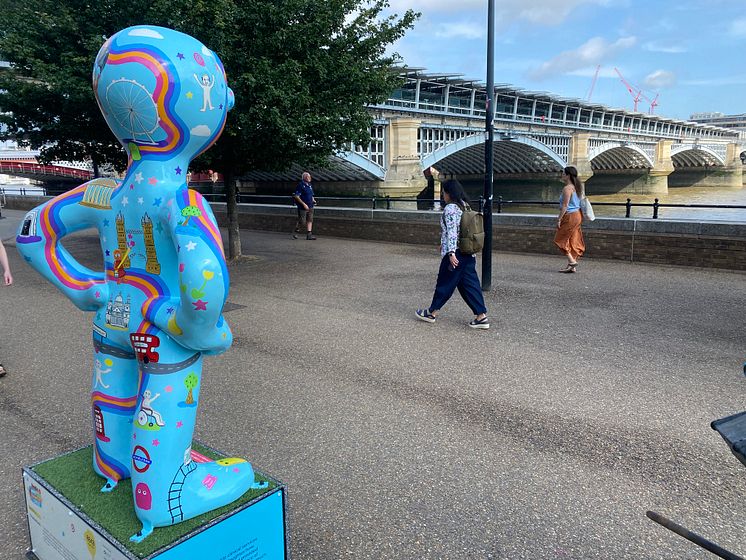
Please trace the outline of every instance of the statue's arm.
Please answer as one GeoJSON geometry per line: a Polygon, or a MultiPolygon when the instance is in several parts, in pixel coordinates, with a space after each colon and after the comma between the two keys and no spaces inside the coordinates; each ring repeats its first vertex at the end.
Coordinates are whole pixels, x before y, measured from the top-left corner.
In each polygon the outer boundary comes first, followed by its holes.
{"type": "Polygon", "coordinates": [[[108,301],[108,291],[105,281],[105,273],[94,271],[79,263],[60,242],[64,237],[74,232],[97,226],[95,215],[96,210],[81,205],[87,183],[60,195],[27,213],[19,228],[16,239],[16,247],[28,264],[41,274],[61,291],[79,308],[86,311],[96,310],[108,301]]]}
{"type": "Polygon", "coordinates": [[[221,313],[229,291],[229,278],[219,230],[213,214],[208,204],[199,193],[190,190],[187,196],[182,192],[163,219],[176,248],[179,283],[179,297],[170,299],[169,305],[158,305],[153,322],[183,346],[210,354],[222,353],[230,346],[232,339],[230,328],[221,313]]]}

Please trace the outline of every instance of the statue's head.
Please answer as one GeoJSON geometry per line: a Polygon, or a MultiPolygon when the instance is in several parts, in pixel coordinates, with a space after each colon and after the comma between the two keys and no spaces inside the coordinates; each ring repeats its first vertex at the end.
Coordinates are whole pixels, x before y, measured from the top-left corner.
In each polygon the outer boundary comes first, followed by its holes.
{"type": "Polygon", "coordinates": [[[166,28],[142,25],[124,29],[108,39],[98,53],[93,70],[93,86],[98,103],[109,126],[127,151],[132,161],[186,158],[191,160],[217,140],[224,126],[227,112],[234,104],[233,92],[228,88],[224,68],[218,56],[197,40],[185,34],[166,28]]]}

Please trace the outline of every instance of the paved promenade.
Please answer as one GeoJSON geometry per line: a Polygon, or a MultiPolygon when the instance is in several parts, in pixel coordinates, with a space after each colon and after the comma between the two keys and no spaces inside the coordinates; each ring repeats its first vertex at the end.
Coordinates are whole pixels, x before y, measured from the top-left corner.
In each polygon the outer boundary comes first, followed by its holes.
{"type": "MultiPolygon", "coordinates": [[[[224,451],[247,456],[256,467],[288,483],[291,548],[294,560],[373,559],[708,559],[712,556],[647,519],[644,511],[654,509],[738,554],[746,555],[746,472],[708,423],[746,408],[746,380],[741,373],[746,351],[746,274],[585,259],[576,275],[557,274],[563,258],[495,252],[493,290],[486,298],[493,324],[489,331],[468,330],[469,311],[456,295],[433,326],[415,320],[414,309],[429,305],[439,257],[433,248],[326,238],[293,241],[289,234],[243,232],[244,253],[256,256],[231,266],[230,310],[226,314],[236,338],[229,353],[207,359],[196,438],[224,451]]],[[[27,540],[20,467],[90,443],[90,316],[80,312],[21,260],[11,239],[22,212],[5,210],[0,225],[0,237],[7,241],[16,284],[0,290],[0,359],[11,373],[0,381],[0,418],[3,438],[0,459],[0,558],[21,559],[27,540]]],[[[92,268],[101,262],[96,238],[80,233],[66,246],[92,268]]]]}

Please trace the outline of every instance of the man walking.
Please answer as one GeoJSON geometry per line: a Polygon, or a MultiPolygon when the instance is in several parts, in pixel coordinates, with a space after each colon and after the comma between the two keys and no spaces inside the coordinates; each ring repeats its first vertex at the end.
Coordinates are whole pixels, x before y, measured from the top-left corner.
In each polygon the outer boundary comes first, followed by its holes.
{"type": "Polygon", "coordinates": [[[316,238],[312,233],[313,211],[316,202],[311,183],[311,175],[307,172],[303,172],[301,181],[297,187],[293,197],[296,202],[298,214],[298,221],[293,233],[293,239],[297,239],[300,232],[305,227],[307,240],[315,240],[316,238]]]}

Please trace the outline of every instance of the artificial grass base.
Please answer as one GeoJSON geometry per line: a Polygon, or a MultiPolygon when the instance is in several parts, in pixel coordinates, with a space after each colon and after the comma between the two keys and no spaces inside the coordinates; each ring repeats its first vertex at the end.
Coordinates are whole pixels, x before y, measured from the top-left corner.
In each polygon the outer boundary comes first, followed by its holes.
{"type": "MultiPolygon", "coordinates": [[[[128,539],[142,528],[134,510],[131,480],[123,480],[110,492],[103,494],[100,490],[106,481],[94,472],[92,466],[93,447],[89,446],[35,465],[29,469],[42,479],[73,507],[89,518],[135,557],[144,558],[178,541],[199,528],[280,486],[279,482],[255,470],[256,481],[268,481],[268,488],[249,490],[239,499],[227,505],[178,524],[154,529],[153,533],[140,543],[133,543],[128,539]]],[[[194,441],[192,448],[196,451],[212,459],[219,459],[226,456],[194,441]]]]}

